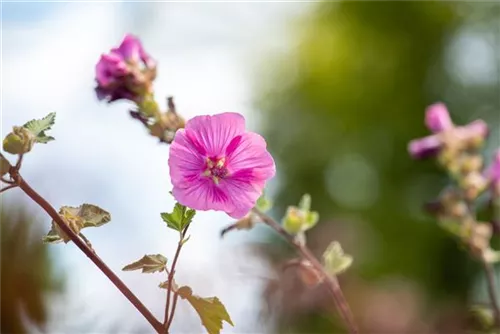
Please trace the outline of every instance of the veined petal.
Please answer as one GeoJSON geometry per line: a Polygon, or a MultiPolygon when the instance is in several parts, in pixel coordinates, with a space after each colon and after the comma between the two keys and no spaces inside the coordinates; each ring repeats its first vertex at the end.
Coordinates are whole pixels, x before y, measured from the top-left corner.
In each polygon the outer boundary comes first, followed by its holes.
{"type": "Polygon", "coordinates": [[[185,187],[187,183],[197,182],[201,177],[205,164],[204,158],[197,150],[191,141],[187,138],[185,130],[181,129],[177,131],[174,140],[170,147],[170,153],[168,162],[169,164],[171,180],[174,187],[185,187]]]}
{"type": "Polygon", "coordinates": [[[223,113],[212,116],[198,116],[188,121],[185,128],[187,136],[193,143],[195,146],[204,148],[204,154],[208,157],[221,157],[225,152],[226,147],[230,144],[231,140],[237,136],[244,133],[245,129],[245,121],[242,115],[235,113],[223,113]]]}
{"type": "Polygon", "coordinates": [[[266,180],[275,176],[275,164],[272,157],[266,148],[266,142],[259,134],[248,132],[241,135],[239,139],[233,141],[228,147],[227,151],[228,169],[231,176],[237,175],[241,179],[243,178],[248,181],[261,180],[266,180]],[[237,140],[237,144],[233,143],[237,140]]]}

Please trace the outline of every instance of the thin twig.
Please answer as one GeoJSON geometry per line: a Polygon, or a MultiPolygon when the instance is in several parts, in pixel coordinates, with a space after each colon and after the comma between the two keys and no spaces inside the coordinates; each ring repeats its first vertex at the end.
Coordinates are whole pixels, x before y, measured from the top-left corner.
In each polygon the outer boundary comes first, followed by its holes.
{"type": "Polygon", "coordinates": [[[18,172],[19,171],[22,165],[22,161],[23,161],[24,154],[19,154],[17,164],[16,162],[15,168],[18,172]]]}
{"type": "Polygon", "coordinates": [[[15,184],[15,182],[5,179],[2,175],[1,180],[3,182],[9,184],[15,184]]]}
{"type": "Polygon", "coordinates": [[[494,270],[491,264],[483,260],[482,263],[486,274],[488,289],[489,296],[491,301],[491,308],[492,306],[495,322],[495,326],[500,329],[500,306],[499,306],[496,288],[496,283],[494,270]]]}
{"type": "Polygon", "coordinates": [[[170,327],[173,320],[179,295],[177,292],[175,292],[173,298],[172,308],[169,319],[167,325],[167,332],[170,327]]]}
{"type": "Polygon", "coordinates": [[[18,186],[17,184],[13,183],[14,184],[10,184],[10,185],[5,187],[0,190],[0,194],[1,193],[12,188],[14,188],[18,186]]]}
{"type": "Polygon", "coordinates": [[[147,308],[119,278],[100,258],[93,250],[89,248],[85,242],[68,226],[57,212],[46,200],[27,184],[21,176],[16,172],[12,177],[23,191],[34,201],[41,207],[42,207],[58,226],[71,240],[101,271],[136,308],[159,334],[163,333],[163,326],[147,308]]]}
{"type": "MultiPolygon", "coordinates": [[[[175,310],[175,307],[172,308],[172,311],[169,315],[170,304],[170,300],[171,292],[173,288],[173,281],[175,272],[175,268],[183,245],[183,241],[190,224],[187,224],[180,236],[180,238],[172,264],[168,277],[168,286],[166,302],[165,311],[164,324],[165,330],[168,334],[168,330],[173,318],[175,310]]],[[[178,294],[174,292],[174,296],[178,294]]],[[[175,301],[176,297],[174,297],[175,301]]]]}
{"type": "Polygon", "coordinates": [[[333,298],[342,318],[346,324],[350,333],[355,334],[359,333],[357,326],[349,306],[344,296],[336,277],[329,274],[308,248],[304,245],[298,242],[293,235],[289,234],[283,227],[272,218],[259,210],[255,208],[251,210],[267,225],[276,231],[292,245],[300,253],[302,257],[309,261],[316,270],[321,273],[327,284],[326,284],[333,296],[333,298]]]}

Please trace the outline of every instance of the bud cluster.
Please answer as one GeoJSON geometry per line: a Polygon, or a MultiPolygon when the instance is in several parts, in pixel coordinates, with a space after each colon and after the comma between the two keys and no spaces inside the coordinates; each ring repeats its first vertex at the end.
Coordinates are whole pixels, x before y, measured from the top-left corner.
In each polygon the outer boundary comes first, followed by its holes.
{"type": "Polygon", "coordinates": [[[491,190],[489,197],[492,203],[497,202],[500,194],[500,150],[493,162],[488,168],[484,169],[484,160],[480,150],[488,135],[488,129],[486,123],[481,120],[477,120],[465,126],[458,126],[454,125],[444,104],[438,103],[429,107],[426,112],[425,123],[433,135],[411,141],[408,148],[410,153],[414,158],[435,157],[442,168],[448,172],[455,184],[443,191],[437,200],[428,206],[429,211],[436,215],[441,226],[468,246],[471,254],[478,258],[491,262],[499,260],[500,254],[491,249],[490,244],[493,231],[492,224],[477,221],[474,211],[478,197],[486,191],[491,190]]]}
{"type": "Polygon", "coordinates": [[[109,53],[102,55],[96,66],[96,78],[97,86],[95,90],[99,100],[106,100],[110,103],[119,100],[127,100],[136,104],[137,109],[130,112],[131,116],[140,121],[149,130],[150,134],[158,138],[162,142],[171,143],[173,136],[177,130],[184,127],[184,120],[176,112],[171,98],[169,98],[168,108],[166,112],[161,111],[154,97],[153,82],[156,78],[157,64],[145,51],[139,39],[131,35],[127,34],[118,48],[111,49],[109,53]]]}

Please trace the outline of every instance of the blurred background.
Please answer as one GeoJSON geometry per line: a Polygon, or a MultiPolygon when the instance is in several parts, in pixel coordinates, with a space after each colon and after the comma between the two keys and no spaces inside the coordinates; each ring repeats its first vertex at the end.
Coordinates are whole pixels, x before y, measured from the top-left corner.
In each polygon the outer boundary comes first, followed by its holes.
{"type": "MultiPolygon", "coordinates": [[[[155,84],[157,97],[174,95],[179,112],[186,117],[234,110],[247,116],[248,127],[263,134],[277,163],[278,174],[268,187],[275,204],[272,215],[279,220],[288,205],[296,204],[304,192],[313,195],[312,207],[321,213],[321,223],[307,235],[311,249],[319,256],[331,240],[340,240],[345,251],[355,257],[353,267],[340,277],[343,289],[363,330],[370,333],[461,333],[471,326],[466,306],[487,301],[481,269],[422,211],[422,204],[434,198],[448,182],[432,161],[414,162],[406,154],[407,141],[427,134],[423,121],[425,106],[438,101],[446,102],[456,123],[466,123],[478,118],[488,121],[492,131],[485,152],[489,160],[494,148],[500,146],[500,2],[382,2],[328,1],[303,3],[20,3],[2,2],[2,138],[14,126],[56,110],[55,142],[38,147],[25,158],[22,176],[55,207],[93,202],[112,213],[112,223],[85,233],[98,253],[159,318],[163,313],[165,293],[156,287],[165,277],[120,271],[123,266],[149,253],[173,254],[177,236],[166,228],[158,214],[173,208],[168,171],[168,147],[157,143],[140,125],[129,118],[125,101],[108,106],[94,97],[94,67],[101,53],[118,44],[127,31],[139,36],[148,52],[159,61],[159,75],[155,84]]],[[[148,333],[149,325],[73,244],[42,246],[41,237],[50,229],[50,219],[17,188],[1,195],[1,333],[148,333]]],[[[283,242],[264,227],[219,238],[219,230],[232,222],[224,213],[199,212],[191,229],[192,239],[182,251],[177,278],[201,296],[218,296],[227,308],[236,326],[224,326],[223,333],[344,333],[325,290],[305,288],[292,269],[282,273],[278,265],[294,254],[283,242]]],[[[171,332],[203,333],[197,314],[181,302],[171,332]]]]}

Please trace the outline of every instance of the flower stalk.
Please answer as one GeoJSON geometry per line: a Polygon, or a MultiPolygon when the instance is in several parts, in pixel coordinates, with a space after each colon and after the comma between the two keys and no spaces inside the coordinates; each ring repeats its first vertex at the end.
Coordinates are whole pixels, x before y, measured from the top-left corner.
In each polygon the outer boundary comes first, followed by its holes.
{"type": "Polygon", "coordinates": [[[338,310],[348,329],[351,334],[358,334],[359,330],[355,321],[353,315],[340,287],[337,277],[328,273],[322,265],[304,243],[298,242],[296,238],[285,230],[281,225],[268,215],[254,207],[251,211],[258,216],[265,224],[274,230],[279,234],[291,245],[296,249],[299,254],[311,264],[316,271],[322,275],[327,287],[332,295],[338,310]]]}
{"type": "Polygon", "coordinates": [[[63,219],[51,205],[26,182],[19,173],[17,168],[14,166],[10,168],[10,175],[15,184],[5,188],[17,186],[29,197],[35,202],[50,216],[57,225],[69,238],[97,267],[116,287],[134,306],[143,316],[147,320],[157,333],[161,334],[163,329],[162,325],[147,308],[120,279],[86,243],[65,223],[63,219]]]}

